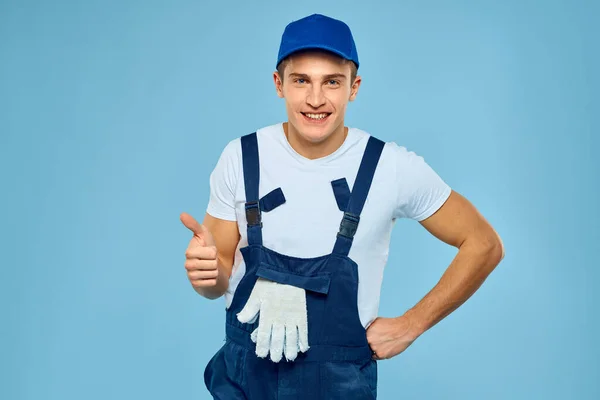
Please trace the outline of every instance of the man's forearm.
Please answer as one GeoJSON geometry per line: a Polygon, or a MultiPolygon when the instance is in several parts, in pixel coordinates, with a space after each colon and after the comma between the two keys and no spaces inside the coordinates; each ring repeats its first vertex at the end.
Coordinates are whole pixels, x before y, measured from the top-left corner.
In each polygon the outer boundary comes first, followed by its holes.
{"type": "MultiPolygon", "coordinates": [[[[202,296],[206,298],[211,300],[219,298],[224,295],[229,285],[229,275],[228,271],[223,265],[219,259],[218,264],[218,274],[217,281],[215,286],[203,287],[198,287],[194,286],[195,291],[202,296]]],[[[231,268],[228,269],[231,270],[231,268]]]]}
{"type": "Polygon", "coordinates": [[[503,258],[503,249],[500,241],[486,244],[474,242],[470,243],[465,241],[459,250],[456,256],[435,287],[419,302],[404,314],[409,318],[411,325],[411,334],[416,338],[432,327],[455,310],[473,295],[503,258]]]}

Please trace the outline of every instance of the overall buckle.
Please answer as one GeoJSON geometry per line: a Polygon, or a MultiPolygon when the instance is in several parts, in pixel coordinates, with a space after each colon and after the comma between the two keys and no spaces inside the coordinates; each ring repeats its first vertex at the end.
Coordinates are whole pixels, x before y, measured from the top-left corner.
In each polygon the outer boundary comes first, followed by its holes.
{"type": "Polygon", "coordinates": [[[345,212],[340,224],[339,235],[352,239],[356,233],[360,219],[359,216],[351,213],[345,212]]]}
{"type": "Polygon", "coordinates": [[[262,226],[262,222],[260,206],[258,201],[245,202],[245,208],[247,223],[248,226],[262,226]]]}

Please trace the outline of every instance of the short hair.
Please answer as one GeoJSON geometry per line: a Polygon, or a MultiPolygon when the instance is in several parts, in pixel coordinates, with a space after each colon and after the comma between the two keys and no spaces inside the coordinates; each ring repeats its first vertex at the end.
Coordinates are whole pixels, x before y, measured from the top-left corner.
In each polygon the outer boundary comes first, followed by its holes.
{"type": "Polygon", "coordinates": [[[342,66],[343,65],[350,63],[351,78],[350,80],[352,85],[357,76],[358,72],[358,68],[354,62],[338,56],[332,53],[324,51],[316,50],[307,50],[303,51],[299,51],[283,59],[277,67],[277,71],[282,79],[283,82],[285,69],[293,56],[300,53],[313,52],[320,52],[336,56],[342,66]]]}

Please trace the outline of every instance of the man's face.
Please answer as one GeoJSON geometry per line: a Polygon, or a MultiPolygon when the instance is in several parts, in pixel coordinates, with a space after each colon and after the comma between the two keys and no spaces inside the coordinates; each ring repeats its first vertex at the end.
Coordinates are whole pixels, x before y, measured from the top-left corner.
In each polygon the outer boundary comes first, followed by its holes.
{"type": "Polygon", "coordinates": [[[360,83],[360,77],[356,77],[355,81],[351,83],[351,70],[350,63],[341,63],[339,59],[326,53],[313,52],[294,55],[289,61],[281,78],[276,71],[274,78],[278,95],[286,100],[286,108],[289,122],[294,130],[304,139],[314,143],[323,141],[338,129],[344,129],[344,117],[348,102],[355,99],[360,83]]]}

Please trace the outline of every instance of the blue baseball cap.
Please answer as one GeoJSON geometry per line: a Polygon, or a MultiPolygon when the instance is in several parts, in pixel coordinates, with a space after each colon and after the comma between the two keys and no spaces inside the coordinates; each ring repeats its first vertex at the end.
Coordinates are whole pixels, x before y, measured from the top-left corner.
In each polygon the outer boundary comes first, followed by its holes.
{"type": "Polygon", "coordinates": [[[323,50],[331,52],[343,58],[355,62],[357,69],[359,65],[358,55],[352,33],[348,25],[342,21],[320,14],[314,14],[292,22],[287,25],[282,36],[276,65],[276,69],[283,59],[296,52],[303,50],[323,50]]]}

